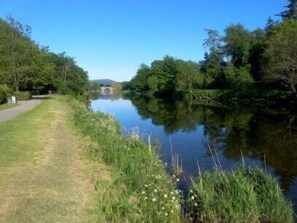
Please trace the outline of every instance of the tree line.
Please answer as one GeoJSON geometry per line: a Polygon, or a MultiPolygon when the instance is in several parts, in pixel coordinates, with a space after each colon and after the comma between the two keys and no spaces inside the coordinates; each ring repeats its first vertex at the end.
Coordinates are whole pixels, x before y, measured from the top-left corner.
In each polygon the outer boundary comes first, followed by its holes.
{"type": "Polygon", "coordinates": [[[150,95],[172,97],[188,95],[192,98],[197,90],[202,89],[217,89],[228,90],[234,95],[239,97],[257,95],[264,91],[268,92],[272,90],[285,92],[289,95],[296,97],[297,73],[297,0],[289,0],[289,3],[285,10],[279,14],[281,20],[275,21],[270,17],[265,28],[258,29],[251,31],[247,29],[241,24],[231,24],[224,31],[223,35],[216,30],[206,29],[208,37],[203,44],[207,49],[203,60],[199,62],[185,61],[168,56],[166,56],[161,60],[154,61],[150,66],[141,64],[136,74],[129,83],[125,83],[124,87],[139,92],[144,92],[150,95]]]}
{"type": "Polygon", "coordinates": [[[46,93],[49,91],[56,91],[65,94],[83,95],[88,90],[88,76],[87,72],[77,65],[75,60],[64,53],[56,54],[49,51],[48,47],[41,46],[32,40],[31,35],[32,30],[30,26],[24,25],[17,21],[12,16],[8,16],[6,20],[0,18],[0,85],[5,85],[14,90],[15,91],[38,91],[41,93],[46,93]]]}

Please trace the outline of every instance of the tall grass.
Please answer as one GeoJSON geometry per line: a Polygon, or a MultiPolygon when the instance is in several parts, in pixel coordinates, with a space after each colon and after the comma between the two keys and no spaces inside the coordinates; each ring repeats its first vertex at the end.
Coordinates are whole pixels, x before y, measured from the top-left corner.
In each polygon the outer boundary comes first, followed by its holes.
{"type": "Polygon", "coordinates": [[[211,222],[215,223],[224,222],[244,222],[249,223],[258,222],[281,223],[283,222],[290,223],[294,222],[294,215],[292,206],[289,202],[285,200],[284,196],[275,179],[268,175],[258,168],[254,169],[248,168],[240,168],[230,172],[218,170],[214,172],[202,172],[197,182],[192,182],[190,193],[188,200],[189,216],[192,222],[211,222]]]}
{"type": "MultiPolygon", "coordinates": [[[[109,202],[107,197],[103,199],[104,213],[107,217],[106,221],[111,222],[180,222],[180,192],[175,189],[175,185],[166,173],[165,169],[156,152],[146,144],[136,137],[128,137],[122,135],[119,123],[111,116],[100,113],[92,112],[85,108],[85,106],[74,100],[71,105],[74,107],[74,121],[84,134],[89,136],[92,140],[100,145],[98,151],[93,151],[94,154],[100,153],[106,163],[113,167],[115,176],[117,180],[112,184],[108,185],[114,193],[107,193],[111,196],[118,198],[116,202],[109,202]]],[[[102,182],[98,178],[95,182],[96,188],[100,188],[102,182]]]]}

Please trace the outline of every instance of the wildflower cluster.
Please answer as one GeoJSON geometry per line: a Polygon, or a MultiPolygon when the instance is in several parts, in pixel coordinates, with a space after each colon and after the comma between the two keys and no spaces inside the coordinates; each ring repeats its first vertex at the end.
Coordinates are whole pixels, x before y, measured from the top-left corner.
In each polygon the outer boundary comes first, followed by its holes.
{"type": "Polygon", "coordinates": [[[157,174],[152,176],[154,183],[144,184],[143,189],[141,192],[141,201],[143,202],[147,209],[149,209],[152,214],[157,214],[160,219],[170,219],[175,218],[180,211],[180,207],[181,193],[179,190],[175,190],[174,188],[162,183],[164,183],[166,177],[157,174]],[[159,181],[160,183],[155,183],[159,181]]]}

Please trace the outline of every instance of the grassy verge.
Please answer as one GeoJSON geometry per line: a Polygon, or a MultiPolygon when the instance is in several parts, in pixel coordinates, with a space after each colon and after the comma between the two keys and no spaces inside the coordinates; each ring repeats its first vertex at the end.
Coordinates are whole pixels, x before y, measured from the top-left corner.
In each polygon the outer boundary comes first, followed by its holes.
{"type": "Polygon", "coordinates": [[[80,222],[91,222],[89,212],[91,208],[89,202],[89,194],[91,190],[86,177],[83,172],[85,164],[80,153],[83,149],[85,145],[85,141],[81,134],[77,134],[69,129],[66,121],[71,109],[61,97],[53,96],[53,99],[45,100],[32,110],[22,114],[13,119],[0,124],[0,222],[80,222]]]}
{"type": "Polygon", "coordinates": [[[144,143],[136,138],[122,136],[119,123],[115,121],[113,117],[99,113],[89,112],[84,105],[74,101],[72,104],[74,108],[74,115],[73,119],[79,129],[86,135],[90,137],[95,144],[89,148],[88,153],[91,160],[96,161],[97,157],[102,158],[106,164],[111,165],[112,179],[103,181],[101,176],[93,176],[94,185],[98,193],[97,201],[104,216],[103,220],[98,210],[98,219],[107,222],[180,222],[180,195],[179,191],[175,190],[175,185],[165,171],[163,165],[154,149],[144,143]]]}
{"type": "Polygon", "coordinates": [[[43,143],[38,136],[48,120],[50,122],[53,118],[53,114],[47,110],[49,108],[49,104],[42,103],[33,110],[20,115],[16,118],[6,122],[0,124],[0,164],[0,169],[3,167],[7,167],[21,162],[28,161],[32,160],[36,152],[43,148],[42,143],[43,143]]]}
{"type": "Polygon", "coordinates": [[[3,110],[14,107],[20,105],[18,104],[13,104],[9,103],[11,104],[7,103],[5,104],[0,104],[0,111],[3,110]]]}
{"type": "Polygon", "coordinates": [[[275,179],[265,173],[260,169],[248,169],[240,168],[232,172],[216,171],[212,173],[208,172],[203,172],[198,180],[199,181],[192,184],[188,201],[190,216],[193,222],[212,222],[216,223],[223,222],[244,222],[248,223],[253,222],[264,222],[277,223],[281,222],[292,223],[294,222],[294,213],[291,204],[285,200],[284,196],[275,179]]]}

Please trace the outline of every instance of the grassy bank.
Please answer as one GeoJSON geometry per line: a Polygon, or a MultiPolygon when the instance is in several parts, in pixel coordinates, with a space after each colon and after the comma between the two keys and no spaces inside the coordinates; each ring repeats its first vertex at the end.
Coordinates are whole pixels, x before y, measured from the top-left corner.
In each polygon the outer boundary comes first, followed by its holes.
{"type": "Polygon", "coordinates": [[[224,222],[243,222],[250,223],[263,222],[278,223],[283,222],[290,223],[294,223],[294,213],[291,204],[285,200],[284,196],[275,179],[265,173],[260,169],[250,169],[240,168],[231,172],[218,171],[212,172],[214,173],[206,172],[202,173],[197,182],[192,183],[188,202],[190,219],[195,222],[211,222],[215,223],[224,222]]]}
{"type": "MultiPolygon", "coordinates": [[[[78,128],[86,135],[90,137],[97,146],[91,146],[88,153],[90,158],[94,160],[98,157],[102,157],[106,164],[110,165],[113,177],[114,178],[106,181],[100,180],[100,177],[94,179],[95,187],[100,195],[102,195],[102,190],[107,190],[103,196],[98,196],[97,201],[100,205],[105,217],[104,221],[109,222],[180,222],[180,192],[175,189],[175,185],[165,171],[162,163],[156,153],[154,148],[149,146],[135,137],[126,137],[121,134],[119,123],[115,121],[113,117],[100,113],[91,112],[83,105],[77,102],[73,102],[74,112],[74,120],[78,128]]],[[[100,218],[100,213],[97,217],[100,218]]]]}

